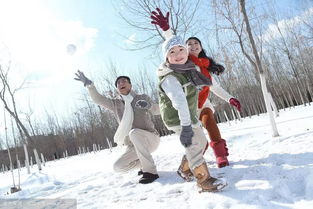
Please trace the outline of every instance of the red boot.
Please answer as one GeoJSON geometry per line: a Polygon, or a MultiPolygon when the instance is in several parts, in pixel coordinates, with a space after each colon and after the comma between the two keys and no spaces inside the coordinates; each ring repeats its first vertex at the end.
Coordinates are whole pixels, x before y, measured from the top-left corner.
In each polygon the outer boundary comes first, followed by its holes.
{"type": "Polygon", "coordinates": [[[221,168],[229,165],[229,163],[227,157],[229,155],[228,150],[226,143],[227,142],[223,139],[222,139],[218,141],[212,141],[210,142],[210,146],[211,146],[216,157],[218,167],[221,168]]]}

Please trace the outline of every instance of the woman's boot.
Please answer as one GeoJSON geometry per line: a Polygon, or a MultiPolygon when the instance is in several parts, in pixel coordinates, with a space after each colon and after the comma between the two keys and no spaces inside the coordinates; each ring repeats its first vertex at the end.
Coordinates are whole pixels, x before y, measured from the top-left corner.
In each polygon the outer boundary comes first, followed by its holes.
{"type": "Polygon", "coordinates": [[[223,139],[221,139],[217,141],[212,141],[210,142],[210,146],[211,146],[216,157],[218,167],[221,168],[229,165],[229,163],[227,157],[229,155],[228,153],[228,149],[226,143],[227,142],[223,139]]]}

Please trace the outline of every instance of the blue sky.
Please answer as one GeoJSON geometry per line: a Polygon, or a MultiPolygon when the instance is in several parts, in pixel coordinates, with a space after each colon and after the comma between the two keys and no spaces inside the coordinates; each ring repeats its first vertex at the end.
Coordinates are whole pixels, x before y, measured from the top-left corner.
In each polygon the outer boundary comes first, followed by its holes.
{"type": "MultiPolygon", "coordinates": [[[[12,0],[0,0],[0,62],[3,66],[9,58],[12,62],[11,69],[11,81],[16,85],[26,78],[30,81],[29,88],[22,90],[17,94],[19,106],[23,106],[23,111],[27,111],[30,105],[38,116],[46,109],[47,111],[66,112],[76,107],[84,88],[81,84],[73,80],[73,76],[77,69],[84,71],[91,79],[96,79],[101,74],[109,73],[106,68],[107,63],[111,60],[116,63],[123,74],[132,75],[145,65],[151,72],[151,76],[154,77],[157,64],[159,59],[150,60],[146,58],[152,50],[127,51],[122,48],[127,45],[127,41],[120,34],[126,37],[144,35],[128,26],[118,15],[112,4],[119,5],[119,0],[30,0],[26,1],[12,0]],[[69,44],[77,45],[77,51],[71,56],[65,52],[69,44]]],[[[306,6],[312,6],[312,1],[306,0],[276,0],[281,18],[286,18],[285,14],[290,14],[289,10],[295,15],[300,14],[306,6]]],[[[259,1],[261,5],[269,1],[259,1]]],[[[4,124],[0,116],[0,126],[4,124]]]]}
{"type": "MultiPolygon", "coordinates": [[[[121,48],[125,46],[125,38],[119,35],[120,34],[128,37],[134,34],[138,35],[138,31],[136,31],[127,25],[118,15],[116,9],[113,8],[113,5],[119,5],[119,0],[111,1],[113,0],[94,0],[90,1],[82,0],[68,0],[64,1],[60,0],[45,0],[44,5],[59,18],[66,21],[72,21],[74,20],[81,21],[85,26],[97,29],[97,36],[94,47],[85,55],[94,63],[95,67],[104,66],[100,64],[110,59],[119,63],[127,63],[127,66],[133,66],[134,70],[142,64],[145,64],[152,67],[156,65],[150,65],[149,60],[146,60],[147,54],[152,52],[148,50],[142,51],[128,51],[121,48]]],[[[284,18],[286,14],[292,13],[296,15],[303,11],[303,7],[307,6],[310,1],[304,0],[276,0],[279,15],[284,18]]],[[[257,0],[259,1],[247,1],[247,5],[251,2],[262,5],[269,1],[257,0]]]]}
{"type": "MultiPolygon", "coordinates": [[[[127,27],[119,18],[110,1],[54,0],[34,0],[24,1],[14,0],[10,1],[0,0],[0,62],[3,67],[7,66],[9,60],[12,61],[10,73],[10,81],[14,87],[18,86],[23,80],[27,78],[27,88],[20,91],[16,94],[17,104],[21,111],[26,112],[33,108],[34,117],[45,118],[40,116],[46,111],[52,114],[56,113],[65,116],[81,105],[82,92],[86,92],[83,85],[73,79],[77,69],[84,71],[86,75],[95,80],[102,74],[110,73],[105,68],[110,60],[117,63],[123,74],[133,74],[144,62],[145,58],[142,51],[131,52],[121,49],[126,46],[125,38],[119,35],[131,36],[134,32],[127,27]],[[77,50],[71,57],[66,51],[69,44],[77,45],[77,50]]],[[[3,130],[2,103],[0,103],[0,137],[3,130]]],[[[152,70],[154,76],[155,66],[152,70]]]]}
{"type": "Polygon", "coordinates": [[[97,38],[94,47],[89,52],[87,56],[97,63],[102,63],[110,59],[119,63],[127,63],[127,65],[136,68],[139,63],[144,61],[145,56],[142,56],[142,51],[128,51],[121,48],[125,46],[125,38],[121,36],[129,37],[136,32],[125,23],[118,15],[116,10],[112,4],[119,5],[118,0],[114,1],[108,0],[105,1],[101,0],[85,1],[87,0],[69,0],[65,1],[59,0],[49,0],[45,1],[45,5],[60,18],[66,21],[78,20],[84,23],[84,25],[97,29],[97,38]]]}

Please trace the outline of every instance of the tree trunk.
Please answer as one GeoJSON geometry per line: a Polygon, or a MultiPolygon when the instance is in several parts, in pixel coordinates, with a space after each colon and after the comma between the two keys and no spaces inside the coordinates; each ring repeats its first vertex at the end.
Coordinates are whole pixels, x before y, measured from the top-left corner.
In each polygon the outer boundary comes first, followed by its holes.
{"type": "Polygon", "coordinates": [[[30,174],[30,170],[29,159],[29,155],[27,150],[27,146],[24,142],[23,144],[25,157],[25,166],[27,169],[27,174],[30,174]]]}
{"type": "Polygon", "coordinates": [[[43,164],[44,167],[45,165],[45,161],[43,153],[41,153],[41,161],[43,164]]]}
{"type": "Polygon", "coordinates": [[[18,172],[18,185],[17,190],[20,191],[21,190],[20,185],[20,177],[21,167],[20,162],[21,161],[17,160],[18,172]]]}
{"type": "Polygon", "coordinates": [[[266,80],[264,74],[262,73],[260,73],[260,78],[262,90],[264,98],[267,111],[269,115],[271,125],[272,129],[272,133],[273,137],[279,136],[278,132],[274,118],[273,113],[271,109],[270,103],[270,99],[268,97],[268,93],[266,84],[266,80]]]}
{"type": "Polygon", "coordinates": [[[266,84],[266,81],[262,66],[253,37],[252,32],[248,18],[246,11],[245,4],[245,0],[239,0],[241,8],[241,12],[242,12],[247,31],[252,49],[253,53],[255,57],[256,63],[257,68],[260,75],[260,78],[263,95],[265,102],[267,111],[269,115],[269,119],[271,124],[272,129],[272,133],[273,137],[279,136],[275,121],[273,115],[270,105],[267,92],[268,92],[266,84]]]}
{"type": "Polygon", "coordinates": [[[111,153],[112,150],[112,146],[110,142],[106,136],[106,139],[108,146],[110,150],[111,153]]]}
{"type": "Polygon", "coordinates": [[[270,101],[270,104],[272,108],[275,113],[275,116],[278,117],[279,115],[277,107],[270,92],[268,92],[268,96],[270,101]]]}
{"type": "Polygon", "coordinates": [[[36,149],[33,149],[34,154],[36,163],[38,167],[38,170],[41,171],[42,169],[41,164],[38,153],[36,149]]]}

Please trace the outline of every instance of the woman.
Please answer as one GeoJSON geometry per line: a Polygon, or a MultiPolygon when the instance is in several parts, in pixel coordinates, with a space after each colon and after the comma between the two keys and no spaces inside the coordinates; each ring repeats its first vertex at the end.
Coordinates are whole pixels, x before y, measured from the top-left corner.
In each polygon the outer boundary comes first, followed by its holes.
{"type": "Polygon", "coordinates": [[[199,93],[198,102],[198,107],[200,114],[199,118],[204,126],[208,132],[211,141],[210,144],[216,157],[218,167],[221,168],[229,165],[227,157],[229,155],[227,147],[226,142],[221,136],[219,129],[214,118],[214,109],[208,98],[210,90],[219,97],[234,106],[240,111],[241,107],[240,102],[223,89],[217,82],[212,76],[211,78],[210,72],[218,75],[224,71],[224,66],[217,64],[210,58],[206,54],[199,39],[195,37],[189,37],[186,42],[188,48],[189,54],[189,59],[199,66],[202,74],[211,79],[213,84],[210,88],[205,86],[199,93]]]}

